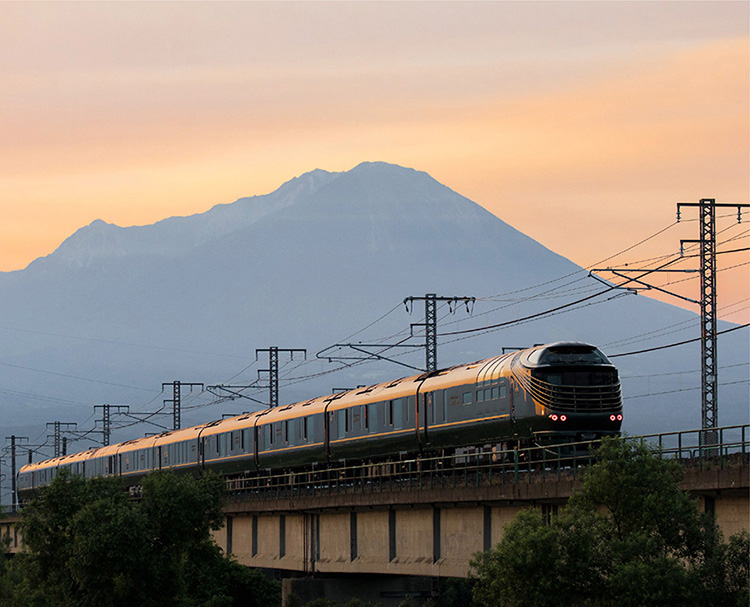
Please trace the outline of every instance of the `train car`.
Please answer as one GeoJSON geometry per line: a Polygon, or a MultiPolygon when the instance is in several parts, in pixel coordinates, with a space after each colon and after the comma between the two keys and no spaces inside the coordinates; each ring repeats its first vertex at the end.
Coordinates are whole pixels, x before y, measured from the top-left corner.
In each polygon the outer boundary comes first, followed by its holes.
{"type": "Polygon", "coordinates": [[[23,466],[18,475],[19,496],[24,500],[52,480],[58,468],[68,468],[74,475],[120,477],[132,487],[150,470],[165,469],[196,473],[207,468],[228,475],[280,470],[303,470],[348,461],[386,461],[403,457],[452,453],[459,448],[497,444],[527,446],[578,442],[618,434],[622,423],[622,398],[617,370],[595,346],[576,342],[560,342],[501,355],[497,357],[230,418],[23,466]]]}

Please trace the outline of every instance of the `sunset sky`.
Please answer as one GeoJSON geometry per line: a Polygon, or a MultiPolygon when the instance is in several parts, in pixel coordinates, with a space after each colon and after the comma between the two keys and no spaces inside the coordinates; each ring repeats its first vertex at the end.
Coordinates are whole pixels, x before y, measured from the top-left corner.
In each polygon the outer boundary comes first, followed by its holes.
{"type": "MultiPolygon", "coordinates": [[[[721,202],[750,201],[750,2],[112,2],[74,3],[1,2],[0,11],[0,271],[16,270],[51,252],[76,229],[98,218],[122,226],[148,224],[170,216],[194,214],[241,197],[271,192],[285,181],[310,170],[347,171],[361,162],[381,160],[423,170],[548,247],[585,267],[628,247],[674,222],[677,202],[713,198],[721,202]]],[[[720,306],[744,301],[721,315],[737,322],[748,322],[748,265],[720,274],[720,306]]],[[[680,239],[699,237],[695,221],[676,227],[620,260],[631,261],[678,250],[680,239]]],[[[743,225],[733,227],[731,210],[718,227],[736,246],[747,247],[748,211],[743,225]]],[[[743,264],[748,254],[722,256],[722,267],[743,264]]]]}

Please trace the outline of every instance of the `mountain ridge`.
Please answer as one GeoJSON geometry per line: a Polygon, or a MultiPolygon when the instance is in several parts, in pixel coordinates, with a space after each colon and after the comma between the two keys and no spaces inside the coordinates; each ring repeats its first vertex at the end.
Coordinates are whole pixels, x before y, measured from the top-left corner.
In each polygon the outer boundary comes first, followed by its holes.
{"type": "Polygon", "coordinates": [[[101,257],[124,257],[130,255],[159,255],[163,256],[180,255],[191,248],[256,221],[269,213],[294,204],[302,197],[309,194],[336,174],[316,169],[285,182],[270,194],[239,198],[231,203],[220,203],[203,212],[185,216],[176,216],[165,218],[151,224],[128,226],[121,226],[98,219],[80,228],[67,238],[51,254],[35,259],[26,268],[45,268],[50,264],[61,264],[73,267],[86,267],[95,259],[101,257]],[[165,235],[169,239],[164,242],[165,235]]]}

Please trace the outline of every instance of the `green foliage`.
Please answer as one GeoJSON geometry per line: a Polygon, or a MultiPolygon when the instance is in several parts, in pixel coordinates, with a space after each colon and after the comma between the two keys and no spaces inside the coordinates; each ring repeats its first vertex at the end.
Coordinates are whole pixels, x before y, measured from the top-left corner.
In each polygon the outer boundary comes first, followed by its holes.
{"type": "Polygon", "coordinates": [[[324,598],[319,598],[309,602],[304,607],[341,607],[336,603],[328,599],[324,598]]]}
{"type": "Polygon", "coordinates": [[[284,603],[284,607],[380,607],[380,604],[365,601],[356,597],[348,599],[345,603],[341,604],[324,597],[317,598],[306,603],[295,594],[289,595],[284,603]]]}
{"type": "Polygon", "coordinates": [[[117,478],[95,478],[87,481],[62,471],[23,511],[22,521],[25,549],[13,562],[13,596],[1,604],[13,607],[120,607],[136,605],[143,607],[268,607],[280,604],[280,590],[278,585],[224,557],[211,538],[211,531],[221,527],[224,493],[221,479],[213,475],[198,478],[157,471],[144,478],[142,500],[131,501],[117,478]]]}
{"type": "Polygon", "coordinates": [[[596,454],[597,460],[585,473],[581,486],[559,517],[547,524],[535,509],[523,512],[507,527],[502,541],[492,551],[476,555],[472,563],[475,604],[481,607],[544,607],[553,605],[639,607],[694,604],[737,605],[747,597],[747,534],[732,537],[728,544],[723,544],[720,531],[709,517],[700,513],[690,496],[679,489],[681,469],[676,462],[663,459],[633,441],[613,439],[604,441],[596,454]]]}

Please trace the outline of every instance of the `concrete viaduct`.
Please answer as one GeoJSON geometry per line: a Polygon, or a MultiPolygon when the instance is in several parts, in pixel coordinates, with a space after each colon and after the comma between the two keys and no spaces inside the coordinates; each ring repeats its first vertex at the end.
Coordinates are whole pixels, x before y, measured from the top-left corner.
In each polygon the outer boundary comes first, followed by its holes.
{"type": "MultiPolygon", "coordinates": [[[[226,524],[216,537],[217,543],[244,565],[305,573],[392,574],[437,577],[467,577],[470,560],[475,553],[488,549],[501,539],[504,527],[521,509],[538,506],[546,516],[551,516],[567,501],[578,482],[568,470],[559,476],[543,479],[540,473],[521,473],[517,482],[499,476],[494,479],[468,477],[442,479],[421,485],[415,479],[402,485],[394,480],[381,486],[341,487],[338,491],[280,496],[235,495],[226,508],[226,524]]],[[[724,467],[687,467],[682,486],[698,499],[698,507],[712,512],[726,536],[748,528],[750,513],[748,465],[732,465],[724,467]]]]}

